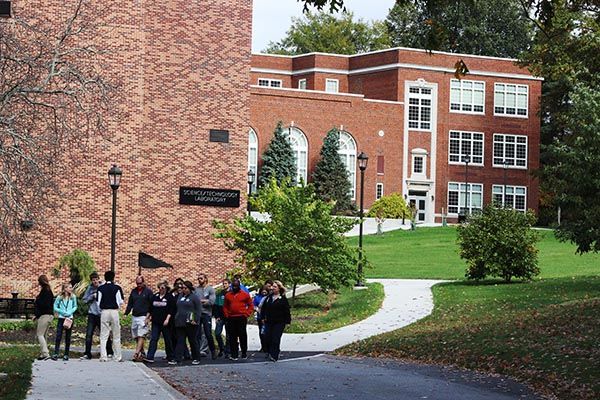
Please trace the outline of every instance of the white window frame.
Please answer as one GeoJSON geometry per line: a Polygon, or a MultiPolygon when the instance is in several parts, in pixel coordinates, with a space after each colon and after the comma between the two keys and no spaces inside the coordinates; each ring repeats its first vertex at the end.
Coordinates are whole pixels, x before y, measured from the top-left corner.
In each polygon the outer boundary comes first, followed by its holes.
{"type": "Polygon", "coordinates": [[[450,89],[449,110],[451,113],[455,113],[479,115],[485,115],[485,95],[486,85],[484,81],[466,80],[450,79],[450,89]],[[482,104],[475,104],[475,93],[478,92],[482,94],[482,104]],[[458,103],[452,102],[452,97],[453,89],[458,91],[459,98],[458,103]],[[465,101],[466,93],[470,90],[471,92],[471,102],[465,101]],[[481,106],[483,110],[479,111],[474,110],[475,106],[481,106]],[[482,89],[476,89],[475,85],[483,85],[482,89]],[[463,110],[463,108],[470,106],[472,110],[463,110]],[[458,105],[458,109],[452,109],[453,105],[458,105]]]}
{"type": "Polygon", "coordinates": [[[294,159],[296,167],[296,184],[301,186],[301,180],[307,185],[308,157],[308,141],[306,135],[299,129],[293,126],[288,128],[288,136],[294,155],[294,159]],[[301,167],[303,163],[304,167],[301,167]]]}
{"type": "Polygon", "coordinates": [[[376,183],[376,200],[378,200],[382,197],[384,196],[384,184],[382,183],[376,183]]]}
{"type": "Polygon", "coordinates": [[[252,185],[252,193],[255,193],[257,189],[258,175],[258,136],[252,127],[250,128],[248,133],[249,137],[248,146],[248,170],[253,171],[255,176],[254,181],[252,185]]]}
{"type": "Polygon", "coordinates": [[[527,169],[528,163],[528,136],[524,135],[519,135],[499,133],[495,133],[493,136],[492,153],[492,166],[498,168],[504,168],[504,162],[508,162],[507,168],[514,169],[527,169]],[[513,157],[507,157],[506,152],[507,144],[511,143],[514,144],[513,157]],[[517,157],[518,148],[525,146],[525,158],[517,157]],[[497,155],[497,144],[502,143],[502,155],[497,155]],[[513,138],[513,142],[507,142],[506,137],[513,138]],[[502,142],[497,141],[498,137],[502,137],[502,142]],[[501,163],[496,161],[501,158],[501,163]],[[525,165],[518,165],[516,164],[524,164],[525,165]],[[522,141],[524,137],[524,144],[522,141]],[[518,142],[520,138],[521,142],[518,142]]]}
{"type": "Polygon", "coordinates": [[[282,82],[282,80],[269,78],[258,78],[258,86],[264,87],[277,88],[281,88],[283,87],[282,82]],[[263,82],[268,84],[265,85],[260,83],[263,82]]]}
{"type": "Polygon", "coordinates": [[[469,165],[478,166],[484,166],[485,161],[485,136],[483,132],[464,131],[454,130],[450,130],[448,136],[448,163],[454,165],[465,165],[464,158],[467,154],[470,157],[469,165]],[[458,141],[459,145],[459,154],[452,153],[452,143],[458,141]],[[481,154],[474,154],[474,143],[481,143],[481,154]],[[463,152],[463,142],[470,142],[470,151],[466,153],[463,152]],[[474,135],[481,135],[481,140],[474,139],[474,135]],[[459,138],[453,138],[453,133],[458,134],[459,138]],[[471,135],[471,139],[462,137],[466,135],[471,135]],[[475,161],[476,157],[481,159],[479,161],[475,161]],[[458,156],[458,160],[452,159],[458,156]]]}
{"type": "Polygon", "coordinates": [[[411,155],[411,167],[410,169],[411,173],[411,177],[424,179],[427,175],[427,151],[421,148],[417,148],[412,150],[411,155]],[[416,158],[422,158],[422,172],[416,172],[415,169],[416,161],[415,163],[416,158]]]}
{"type": "Polygon", "coordinates": [[[339,93],[339,80],[337,79],[333,79],[327,78],[325,82],[325,91],[329,93],[339,93]],[[329,90],[329,84],[335,84],[335,90],[329,90]]]}
{"type": "Polygon", "coordinates": [[[507,206],[517,211],[524,212],[527,210],[527,186],[501,185],[494,184],[492,187],[492,200],[493,204],[503,207],[507,206]],[[516,208],[517,201],[517,197],[522,198],[523,200],[523,208],[516,208]],[[512,197],[509,204],[505,203],[507,202],[506,197],[508,193],[512,197]],[[504,193],[504,189],[506,186],[506,193],[504,193]]]}
{"type": "Polygon", "coordinates": [[[348,174],[348,178],[351,184],[350,194],[351,200],[356,200],[356,179],[357,157],[357,145],[355,140],[349,132],[345,131],[340,131],[339,142],[339,149],[338,153],[346,167],[348,174]]]}
{"type": "MultiPolygon", "coordinates": [[[[457,216],[464,207],[465,201],[464,197],[465,191],[465,182],[448,182],[447,189],[447,205],[448,215],[457,216]],[[450,193],[456,191],[455,189],[451,189],[451,185],[458,185],[458,204],[450,204],[450,193]],[[451,211],[451,208],[456,208],[456,211],[451,211]]],[[[467,208],[470,215],[475,210],[481,210],[483,207],[483,184],[479,183],[467,182],[467,208]],[[480,199],[479,207],[474,207],[473,202],[474,194],[478,194],[480,199]],[[472,190],[477,187],[480,190],[472,190]]]]}
{"type": "Polygon", "coordinates": [[[528,118],[529,98],[529,94],[528,85],[523,85],[511,83],[505,83],[499,82],[494,84],[494,116],[518,118],[528,118]],[[514,107],[508,107],[508,96],[514,96],[514,100],[515,102],[514,107]],[[517,100],[525,95],[525,108],[521,107],[518,107],[519,101],[517,100]],[[507,113],[507,109],[514,108],[515,114],[507,113]],[[524,110],[525,114],[518,114],[519,110],[524,110]],[[509,89],[514,87],[514,92],[509,89]],[[524,92],[520,90],[525,88],[524,92]],[[501,108],[503,110],[498,110],[497,108],[501,108]]]}
{"type": "Polygon", "coordinates": [[[303,79],[299,79],[298,84],[298,89],[305,90],[307,89],[307,79],[305,78],[303,79]]]}
{"type": "Polygon", "coordinates": [[[414,131],[425,131],[429,132],[433,131],[433,114],[434,110],[433,105],[433,87],[424,86],[410,85],[408,89],[409,91],[408,100],[408,129],[414,131]],[[416,107],[417,108],[418,120],[411,120],[411,109],[416,107]],[[429,109],[429,119],[427,120],[422,119],[423,115],[423,110],[429,109]],[[411,104],[411,100],[416,100],[418,104],[411,104]],[[418,90],[418,93],[412,92],[412,88],[418,90]],[[415,123],[416,121],[417,127],[411,126],[411,123],[415,123]],[[429,100],[429,105],[424,104],[422,103],[429,100]],[[425,128],[423,124],[429,124],[429,127],[425,128]],[[429,91],[429,93],[424,93],[424,91],[429,91]]]}

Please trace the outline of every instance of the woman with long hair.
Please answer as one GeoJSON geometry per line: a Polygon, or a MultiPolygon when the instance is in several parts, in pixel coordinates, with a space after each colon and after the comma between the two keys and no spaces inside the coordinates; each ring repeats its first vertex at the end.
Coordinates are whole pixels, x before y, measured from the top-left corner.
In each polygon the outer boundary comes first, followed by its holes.
{"type": "Polygon", "coordinates": [[[193,293],[194,287],[190,281],[185,281],[183,285],[182,292],[178,298],[176,304],[176,312],[174,321],[177,337],[177,346],[175,350],[175,359],[167,362],[172,365],[176,365],[184,359],[184,350],[186,343],[186,338],[189,342],[191,352],[193,365],[198,365],[200,362],[199,344],[196,337],[197,326],[201,313],[201,303],[199,298],[193,293]]]}
{"type": "Polygon", "coordinates": [[[61,294],[54,300],[54,312],[57,314],[58,318],[56,334],[55,349],[52,359],[57,361],[59,352],[61,340],[64,332],[65,338],[65,350],[63,360],[68,361],[70,346],[73,320],[73,316],[77,308],[77,299],[73,292],[73,286],[69,283],[65,283],[62,285],[61,294]]]}
{"type": "Polygon", "coordinates": [[[281,282],[276,280],[271,287],[271,293],[263,303],[261,310],[266,330],[266,339],[270,361],[276,361],[279,359],[281,338],[286,324],[291,324],[291,316],[289,303],[285,295],[285,288],[281,282]]]}
{"type": "Polygon", "coordinates": [[[40,275],[38,278],[38,283],[40,287],[40,291],[35,300],[35,315],[34,319],[37,320],[36,335],[38,341],[40,345],[40,354],[37,360],[46,360],[50,358],[49,350],[47,345],[46,336],[50,325],[54,317],[53,312],[53,305],[54,297],[47,275],[40,275]]]}

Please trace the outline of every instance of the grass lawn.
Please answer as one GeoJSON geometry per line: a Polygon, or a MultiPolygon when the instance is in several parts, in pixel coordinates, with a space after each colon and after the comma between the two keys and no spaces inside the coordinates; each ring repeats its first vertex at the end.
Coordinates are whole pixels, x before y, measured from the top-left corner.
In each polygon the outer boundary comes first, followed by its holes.
{"type": "Polygon", "coordinates": [[[0,372],[8,373],[8,379],[0,381],[0,399],[7,400],[20,400],[25,398],[30,386],[32,370],[32,362],[39,353],[39,346],[9,346],[5,347],[0,347],[0,372]]]}
{"type": "MultiPolygon", "coordinates": [[[[465,263],[460,259],[456,242],[456,227],[441,228],[419,228],[414,231],[393,231],[380,235],[368,235],[363,237],[364,252],[374,268],[365,271],[368,278],[449,279],[464,279],[465,263]]],[[[600,254],[575,255],[575,248],[572,244],[559,242],[554,236],[553,230],[540,230],[539,255],[539,265],[541,269],[541,278],[594,275],[600,273],[600,254]]],[[[349,238],[351,245],[357,245],[358,238],[349,238]]]]}
{"type": "Polygon", "coordinates": [[[370,283],[367,290],[354,290],[350,288],[343,288],[337,293],[331,291],[326,294],[320,291],[305,294],[297,297],[292,308],[292,323],[285,331],[289,333],[308,333],[328,331],[360,321],[375,313],[381,306],[384,296],[383,286],[378,283],[370,283]]]}
{"type": "Polygon", "coordinates": [[[508,285],[495,280],[476,283],[463,281],[465,264],[458,258],[455,227],[443,228],[423,228],[413,232],[391,232],[379,237],[369,236],[365,238],[365,251],[374,268],[368,271],[369,276],[396,278],[432,278],[459,279],[459,281],[435,286],[433,290],[435,306],[432,315],[405,328],[350,345],[338,352],[343,354],[393,357],[420,362],[449,365],[512,376],[544,393],[555,395],[560,399],[600,399],[600,322],[597,315],[600,308],[600,254],[575,255],[575,248],[572,244],[558,242],[551,231],[541,231],[542,240],[538,245],[541,276],[531,283],[516,282],[508,285]]]}

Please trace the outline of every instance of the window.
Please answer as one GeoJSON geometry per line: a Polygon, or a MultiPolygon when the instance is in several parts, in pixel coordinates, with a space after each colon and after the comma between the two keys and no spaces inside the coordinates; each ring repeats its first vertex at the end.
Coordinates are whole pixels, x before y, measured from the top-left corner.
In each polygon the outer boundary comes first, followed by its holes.
{"type": "Polygon", "coordinates": [[[278,88],[282,87],[282,81],[280,80],[264,78],[259,78],[258,80],[258,84],[259,86],[270,87],[274,87],[278,88]]]}
{"type": "Polygon", "coordinates": [[[325,91],[328,92],[333,93],[337,93],[339,90],[339,81],[336,79],[326,79],[326,86],[325,91]]]}
{"type": "Polygon", "coordinates": [[[376,200],[380,199],[384,194],[383,187],[383,183],[377,183],[376,186],[376,200]]]}
{"type": "Polygon", "coordinates": [[[528,113],[528,85],[523,85],[496,83],[494,91],[494,115],[499,115],[527,117],[528,113]]]}
{"type": "Polygon", "coordinates": [[[307,88],[307,79],[300,79],[298,82],[298,89],[301,89],[306,90],[307,88]]]}
{"type": "Polygon", "coordinates": [[[423,156],[414,156],[413,161],[413,173],[416,174],[422,174],[424,173],[423,156]]]}
{"type": "Polygon", "coordinates": [[[470,163],[474,165],[483,165],[483,159],[484,133],[472,132],[450,131],[449,148],[449,163],[464,163],[464,156],[470,156],[470,163]]]}
{"type": "Polygon", "coordinates": [[[409,89],[409,129],[427,130],[431,130],[431,116],[432,96],[432,92],[431,88],[411,87],[409,89]]]}
{"type": "Polygon", "coordinates": [[[450,110],[456,112],[474,113],[479,114],[484,114],[485,83],[481,81],[451,79],[450,88],[450,110]]]}
{"type": "Polygon", "coordinates": [[[254,171],[255,177],[254,182],[252,186],[252,193],[255,193],[257,188],[258,174],[257,163],[258,165],[258,139],[255,131],[251,128],[249,131],[248,157],[248,170],[254,171]]]}
{"type": "MultiPolygon", "coordinates": [[[[448,214],[457,214],[460,212],[464,212],[465,208],[465,183],[448,182],[448,214]]],[[[483,186],[482,184],[468,183],[466,189],[467,193],[466,204],[468,212],[471,213],[475,210],[482,210],[482,192],[483,186]]]]}
{"type": "Polygon", "coordinates": [[[526,187],[519,186],[515,186],[493,185],[492,190],[492,195],[494,204],[498,206],[502,206],[511,208],[519,211],[526,212],[526,187]],[[504,188],[506,188],[506,193],[504,193],[504,188]]]}
{"type": "Polygon", "coordinates": [[[383,175],[384,173],[384,156],[377,156],[377,174],[379,175],[383,175]]]}
{"type": "Polygon", "coordinates": [[[296,182],[299,186],[301,182],[307,183],[308,143],[306,137],[303,132],[298,129],[294,127],[290,127],[288,133],[289,131],[289,137],[293,152],[297,171],[296,178],[296,182]]]}
{"type": "Polygon", "coordinates": [[[504,167],[504,161],[509,166],[516,168],[527,168],[527,136],[519,135],[494,134],[493,151],[493,167],[504,167]]]}
{"type": "Polygon", "coordinates": [[[346,167],[348,173],[348,177],[351,184],[350,194],[352,200],[356,199],[356,172],[357,164],[356,166],[357,148],[356,143],[351,135],[344,131],[340,131],[339,144],[339,154],[346,167]]]}

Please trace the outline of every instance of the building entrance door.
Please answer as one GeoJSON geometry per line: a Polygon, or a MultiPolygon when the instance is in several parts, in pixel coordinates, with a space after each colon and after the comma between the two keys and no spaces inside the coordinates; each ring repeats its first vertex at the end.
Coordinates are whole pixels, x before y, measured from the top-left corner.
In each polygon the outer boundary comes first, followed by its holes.
{"type": "Polygon", "coordinates": [[[408,198],[409,206],[413,204],[416,208],[417,212],[416,218],[416,222],[419,223],[425,222],[426,218],[426,204],[427,192],[423,191],[409,191],[408,198]]]}

